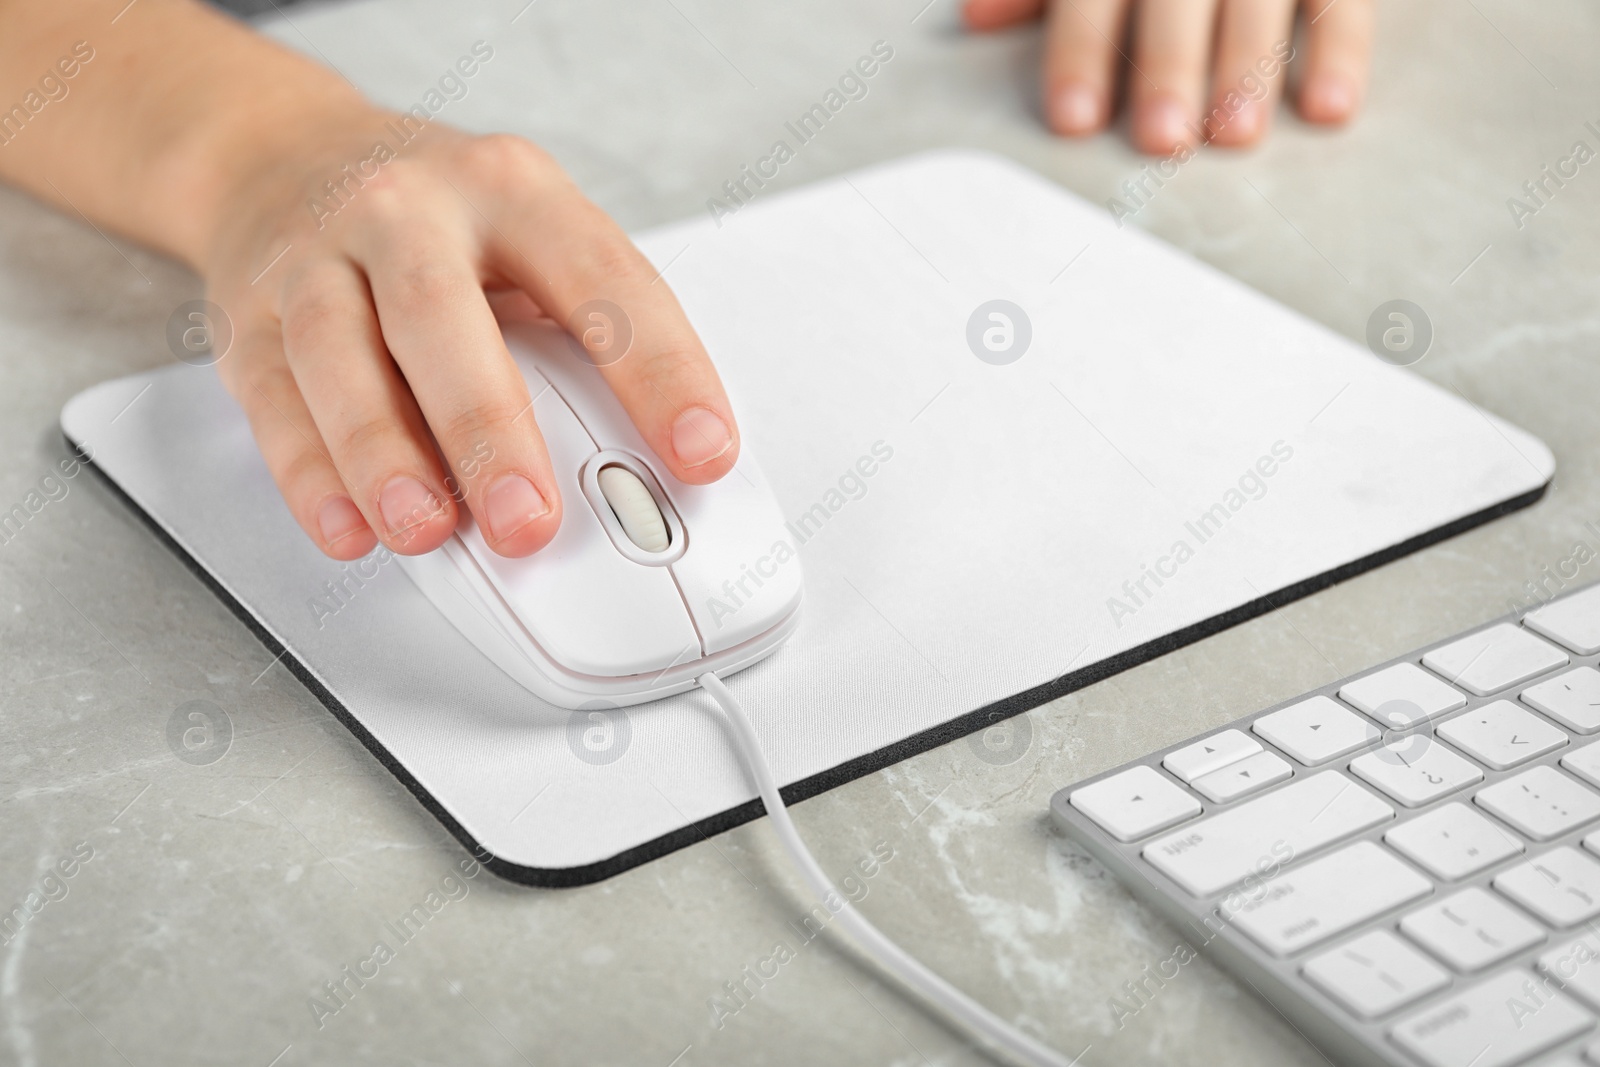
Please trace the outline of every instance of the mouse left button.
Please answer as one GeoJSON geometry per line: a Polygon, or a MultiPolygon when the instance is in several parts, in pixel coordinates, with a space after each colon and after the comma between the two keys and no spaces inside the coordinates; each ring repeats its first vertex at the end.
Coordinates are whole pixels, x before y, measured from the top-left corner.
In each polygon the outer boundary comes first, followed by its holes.
{"type": "Polygon", "coordinates": [[[655,672],[702,657],[702,644],[668,568],[642,566],[621,556],[592,508],[586,504],[578,475],[598,448],[555,388],[535,396],[532,415],[546,443],[557,487],[564,502],[562,520],[554,538],[541,550],[525,558],[502,557],[489,548],[469,517],[460,526],[461,539],[521,626],[555,664],[581,675],[616,677],[655,672]]]}

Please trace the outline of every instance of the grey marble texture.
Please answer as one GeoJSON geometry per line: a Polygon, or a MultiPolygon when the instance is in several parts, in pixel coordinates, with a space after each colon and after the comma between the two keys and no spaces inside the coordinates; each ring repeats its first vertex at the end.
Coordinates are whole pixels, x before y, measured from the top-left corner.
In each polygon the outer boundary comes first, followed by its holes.
{"type": "MultiPolygon", "coordinates": [[[[105,488],[80,475],[0,546],[0,911],[53,896],[0,947],[0,1063],[9,1064],[739,1064],[975,1064],[986,1059],[825,937],[802,945],[790,925],[805,909],[768,826],[754,823],[587,889],[533,892],[479,877],[446,882],[466,855],[416,802],[105,488]],[[336,1013],[318,1018],[308,1002],[362,961],[430,891],[442,906],[336,1013]],[[223,757],[201,766],[177,759],[167,737],[175,712],[198,699],[224,710],[233,735],[223,757]],[[743,1009],[715,1028],[709,1001],[785,939],[795,954],[743,1009]]],[[[828,868],[841,871],[881,845],[893,855],[867,882],[863,910],[940,972],[1086,1064],[1322,1064],[1322,1057],[1268,1006],[1201,959],[1119,1029],[1107,998],[1171,952],[1178,936],[1049,829],[1047,797],[1070,782],[1503,612],[1525,582],[1569,556],[1576,539],[1600,548],[1600,471],[1596,471],[1600,162],[1584,168],[1519,230],[1505,202],[1600,123],[1599,12],[1579,0],[1414,0],[1382,5],[1372,100],[1362,121],[1343,133],[1309,130],[1286,113],[1257,152],[1204,151],[1137,214],[1136,223],[1350,336],[1380,302],[1405,296],[1428,310],[1438,337],[1417,371],[1544,437],[1561,463],[1553,489],[1538,505],[1031,712],[1032,743],[1018,762],[995,767],[958,741],[804,803],[795,816],[828,868]]],[[[597,201],[632,229],[691,215],[877,39],[891,41],[896,56],[860,100],[781,171],[784,188],[932,146],[973,144],[1007,154],[1095,201],[1112,196],[1143,164],[1118,134],[1064,144],[1041,130],[1032,91],[1040,43],[1033,29],[975,40],[956,29],[952,0],[781,4],[702,0],[548,0],[452,5],[393,1],[290,8],[267,32],[330,63],[389,104],[408,105],[478,38],[497,54],[447,121],[522,132],[550,148],[597,201]]],[[[26,499],[65,455],[55,423],[63,401],[92,382],[166,363],[166,316],[201,287],[185,269],[10,192],[0,191],[0,511],[26,499]]]]}

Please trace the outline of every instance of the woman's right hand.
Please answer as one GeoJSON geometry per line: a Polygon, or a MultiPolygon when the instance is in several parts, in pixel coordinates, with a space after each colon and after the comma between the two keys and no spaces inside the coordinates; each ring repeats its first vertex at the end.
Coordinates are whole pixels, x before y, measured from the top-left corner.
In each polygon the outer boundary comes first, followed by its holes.
{"type": "Polygon", "coordinates": [[[563,507],[527,389],[505,345],[489,298],[512,300],[566,325],[591,301],[608,301],[628,318],[633,340],[627,354],[595,348],[607,340],[586,330],[593,360],[644,438],[674,477],[693,484],[712,482],[730,471],[739,453],[738,430],[727,396],[704,348],[666,284],[615,223],[587,200],[546,154],[529,142],[506,135],[472,136],[432,122],[411,143],[400,145],[393,132],[404,119],[369,108],[352,96],[350,107],[329,109],[316,128],[297,131],[292,153],[239,182],[224,201],[219,230],[203,265],[211,299],[231,317],[235,340],[217,370],[245,413],[280,492],[305,533],[328,555],[348,561],[379,543],[405,555],[430,551],[450,536],[464,505],[494,550],[509,557],[534,553],[555,535],[563,507]],[[375,141],[391,142],[392,159],[374,156],[375,141]]]}

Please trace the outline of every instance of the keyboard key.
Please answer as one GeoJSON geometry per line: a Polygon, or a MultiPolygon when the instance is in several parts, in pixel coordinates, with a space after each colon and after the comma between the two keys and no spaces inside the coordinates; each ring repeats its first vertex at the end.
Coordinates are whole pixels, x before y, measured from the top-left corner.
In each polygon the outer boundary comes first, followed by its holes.
{"type": "Polygon", "coordinates": [[[1292,773],[1292,767],[1276,754],[1260,751],[1234,764],[1212,772],[1194,781],[1193,787],[1213,802],[1225,802],[1233,800],[1290,777],[1292,773]]]}
{"type": "Polygon", "coordinates": [[[1418,734],[1397,739],[1352,761],[1349,769],[1359,777],[1381,789],[1394,799],[1409,807],[1419,806],[1471,785],[1484,777],[1481,769],[1443,745],[1424,735],[1418,734]]]}
{"type": "Polygon", "coordinates": [[[1553,927],[1571,926],[1600,914],[1600,865],[1573,848],[1564,846],[1545,853],[1530,861],[1511,868],[1494,878],[1493,887],[1553,927]]]}
{"type": "Polygon", "coordinates": [[[1600,742],[1593,742],[1580,747],[1564,756],[1561,761],[1562,766],[1590,784],[1600,786],[1600,742]]]}
{"type": "Polygon", "coordinates": [[[1477,804],[1536,841],[1549,840],[1600,817],[1600,795],[1548,766],[1539,766],[1479,790],[1474,799],[1477,804]]]}
{"type": "Polygon", "coordinates": [[[1146,860],[1196,897],[1208,897],[1230,888],[1252,875],[1261,876],[1293,858],[1306,855],[1392,818],[1395,809],[1335,770],[1314,773],[1148,843],[1141,853],[1146,860]]]}
{"type": "Polygon", "coordinates": [[[1592,655],[1600,651],[1600,585],[1596,585],[1553,602],[1528,614],[1523,620],[1525,626],[1558,642],[1579,655],[1592,655]]]}
{"type": "Polygon", "coordinates": [[[1472,988],[1434,1004],[1403,1020],[1391,1032],[1390,1038],[1430,1067],[1508,1067],[1583,1033],[1595,1021],[1589,1013],[1560,992],[1540,990],[1532,973],[1520,967],[1496,975],[1472,988]]]}
{"type": "Polygon", "coordinates": [[[1151,767],[1138,766],[1076,790],[1068,797],[1071,804],[1120,841],[1131,841],[1174,825],[1199,814],[1203,810],[1199,801],[1151,767]]]}
{"type": "Polygon", "coordinates": [[[1540,942],[1546,937],[1543,928],[1482,888],[1474,886],[1409,914],[1400,921],[1400,929],[1408,937],[1457,970],[1463,972],[1477,971],[1540,942]]]}
{"type": "Polygon", "coordinates": [[[1382,734],[1371,722],[1351,712],[1326,696],[1317,696],[1256,719],[1253,731],[1306,766],[1316,766],[1376,742],[1382,734]]]}
{"type": "Polygon", "coordinates": [[[1583,666],[1523,690],[1521,700],[1549,716],[1567,728],[1581,734],[1591,734],[1600,729],[1600,672],[1591,667],[1583,666]]]}
{"type": "Polygon", "coordinates": [[[1326,940],[1368,920],[1432,892],[1432,883],[1382,847],[1370,841],[1362,841],[1276,876],[1252,894],[1244,891],[1232,895],[1219,913],[1223,920],[1234,925],[1274,955],[1284,956],[1326,940]]]}
{"type": "Polygon", "coordinates": [[[1427,652],[1422,658],[1423,665],[1451,682],[1478,696],[1485,696],[1522,682],[1568,663],[1570,659],[1564,652],[1513,623],[1500,623],[1427,652]]]}
{"type": "Polygon", "coordinates": [[[1371,1018],[1385,1014],[1447,985],[1450,981],[1448,973],[1387,930],[1373,930],[1344,945],[1309,959],[1302,970],[1310,981],[1358,1017],[1371,1018]]]}
{"type": "Polygon", "coordinates": [[[1460,802],[1452,802],[1396,826],[1385,834],[1386,843],[1440,879],[1459,880],[1503,860],[1523,853],[1524,845],[1515,834],[1460,802]]]}
{"type": "Polygon", "coordinates": [[[1229,729],[1168,754],[1163,761],[1163,766],[1186,783],[1193,784],[1196,779],[1263,750],[1260,744],[1240,731],[1229,729]]]}
{"type": "Polygon", "coordinates": [[[1466,699],[1460,692],[1411,663],[1399,663],[1346,684],[1339,691],[1340,698],[1376,720],[1385,729],[1404,728],[1466,706],[1466,699]],[[1402,705],[1411,705],[1414,709],[1408,714],[1402,705]]]}
{"type": "Polygon", "coordinates": [[[1591,932],[1568,941],[1540,955],[1537,962],[1540,970],[1560,982],[1564,991],[1573,995],[1592,1008],[1600,1008],[1600,938],[1591,932]]]}
{"type": "Polygon", "coordinates": [[[1497,771],[1508,769],[1569,743],[1566,734],[1532,713],[1506,700],[1498,700],[1452,719],[1438,727],[1437,734],[1497,771]]]}

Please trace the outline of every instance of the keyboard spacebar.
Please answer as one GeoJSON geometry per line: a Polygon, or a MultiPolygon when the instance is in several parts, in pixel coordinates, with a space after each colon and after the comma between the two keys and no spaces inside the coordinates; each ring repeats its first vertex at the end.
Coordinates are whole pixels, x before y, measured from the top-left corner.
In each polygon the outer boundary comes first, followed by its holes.
{"type": "Polygon", "coordinates": [[[1250,876],[1271,875],[1280,865],[1394,817],[1394,808],[1336,770],[1328,770],[1302,778],[1284,787],[1152,841],[1142,851],[1145,859],[1195,896],[1207,897],[1228,889],[1250,876]]]}

